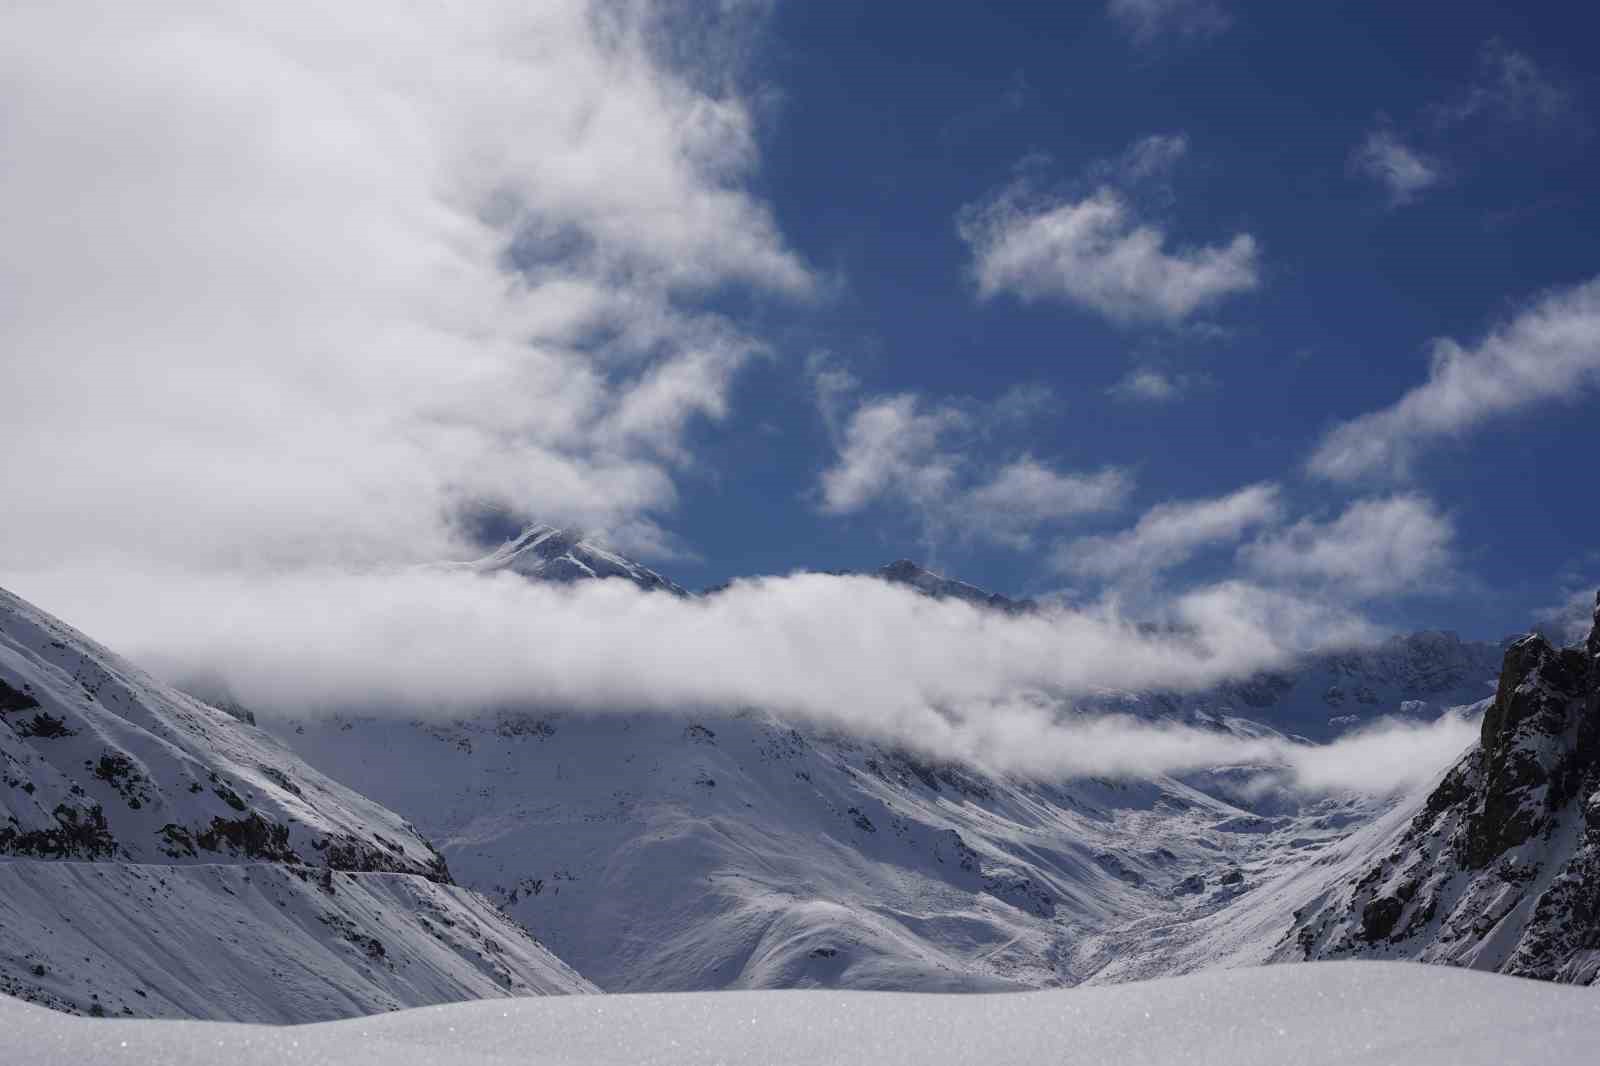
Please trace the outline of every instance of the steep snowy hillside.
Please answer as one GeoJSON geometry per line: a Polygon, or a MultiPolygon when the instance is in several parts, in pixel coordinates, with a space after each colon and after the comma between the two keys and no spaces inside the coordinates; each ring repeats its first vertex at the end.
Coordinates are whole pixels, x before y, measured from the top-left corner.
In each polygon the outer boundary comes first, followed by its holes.
{"type": "Polygon", "coordinates": [[[1377,963],[1328,963],[1205,975],[1109,988],[970,997],[813,992],[771,992],[559,998],[454,1005],[357,1020],[287,1028],[74,1019],[0,998],[0,1030],[15,1061],[44,1066],[115,1063],[127,1066],[299,1066],[310,1062],[360,1066],[431,1066],[444,1060],[482,1064],[653,1064],[750,1063],[803,1066],[821,1063],[872,1066],[1019,1066],[1062,1062],[1127,1066],[1345,1066],[1401,1062],[1411,1066],[1467,1066],[1534,1063],[1568,1066],[1591,1062],[1600,1040],[1600,1005],[1589,992],[1460,971],[1377,963]]]}
{"type": "Polygon", "coordinates": [[[1507,650],[1498,689],[1483,718],[1481,740],[1397,826],[1372,844],[1356,874],[1332,884],[1297,910],[1293,945],[1302,958],[1361,956],[1419,959],[1576,983],[1600,980],[1600,606],[1595,626],[1585,646],[1559,649],[1537,634],[1525,637],[1507,650]]]}
{"type": "Polygon", "coordinates": [[[454,885],[440,855],[399,815],[318,773],[271,737],[223,712],[166,687],[40,610],[0,589],[0,989],[69,1010],[289,1021],[320,1018],[477,996],[578,990],[588,986],[484,902],[454,885]]]}

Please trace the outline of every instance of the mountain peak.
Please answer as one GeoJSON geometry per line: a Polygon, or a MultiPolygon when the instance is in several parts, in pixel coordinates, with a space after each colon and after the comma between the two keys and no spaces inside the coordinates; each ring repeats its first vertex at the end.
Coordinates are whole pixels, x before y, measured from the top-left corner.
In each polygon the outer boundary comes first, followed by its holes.
{"type": "Polygon", "coordinates": [[[909,559],[901,558],[881,567],[875,572],[876,576],[887,582],[909,586],[936,599],[955,598],[977,605],[1013,612],[1033,610],[1037,605],[1033,600],[1015,600],[956,579],[943,576],[909,559]]]}
{"type": "Polygon", "coordinates": [[[568,582],[590,579],[622,578],[648,591],[663,590],[679,596],[688,596],[687,591],[673,581],[638,563],[588,540],[581,531],[539,523],[530,526],[485,557],[464,565],[469,569],[479,572],[510,571],[534,580],[568,582]]]}

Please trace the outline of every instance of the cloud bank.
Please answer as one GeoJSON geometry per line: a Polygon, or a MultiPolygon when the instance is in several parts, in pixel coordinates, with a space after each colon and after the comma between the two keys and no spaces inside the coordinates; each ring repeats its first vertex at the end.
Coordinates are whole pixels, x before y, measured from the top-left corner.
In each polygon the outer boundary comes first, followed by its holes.
{"type": "Polygon", "coordinates": [[[481,504],[604,528],[624,542],[650,536],[650,515],[672,508],[689,426],[725,415],[732,379],[761,344],[700,305],[704,296],[729,287],[778,299],[804,299],[817,284],[747,185],[758,165],[756,95],[738,66],[743,43],[759,29],[760,5],[731,5],[694,17],[682,4],[561,1],[451,5],[155,2],[132,5],[4,5],[0,28],[8,90],[0,107],[0,230],[0,348],[6,355],[8,453],[0,481],[9,516],[0,565],[37,565],[130,540],[196,564],[250,559],[437,558],[459,539],[451,517],[481,504]]]}
{"type": "MultiPolygon", "coordinates": [[[[257,713],[292,717],[340,710],[415,718],[446,717],[498,707],[700,714],[754,707],[1001,771],[1046,776],[1143,776],[1249,762],[1285,768],[1313,788],[1373,785],[1322,748],[1074,711],[1075,703],[1112,690],[1189,689],[1284,663],[1300,649],[1345,647],[1374,636],[1355,616],[1234,582],[1176,597],[1165,627],[1137,625],[1107,610],[1010,615],[928,597],[875,579],[814,574],[740,582],[717,596],[696,600],[642,592],[622,580],[540,585],[514,576],[419,570],[397,573],[300,572],[283,577],[210,577],[109,567],[36,576],[21,592],[167,677],[216,677],[257,713]]],[[[1393,742],[1407,752],[1448,750],[1459,737],[1442,727],[1400,731],[1393,742]]],[[[1434,759],[1388,775],[1384,788],[1405,785],[1443,765],[1434,759]]]]}

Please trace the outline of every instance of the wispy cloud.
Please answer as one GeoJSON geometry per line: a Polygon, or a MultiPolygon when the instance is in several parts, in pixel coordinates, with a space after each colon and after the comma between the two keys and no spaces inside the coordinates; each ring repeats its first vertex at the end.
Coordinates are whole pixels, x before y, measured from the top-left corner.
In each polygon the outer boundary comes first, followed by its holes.
{"type": "Polygon", "coordinates": [[[1440,183],[1444,175],[1442,164],[1436,159],[1410,147],[1389,127],[1381,127],[1372,131],[1351,156],[1351,166],[1354,171],[1380,184],[1386,191],[1391,206],[1402,206],[1415,201],[1424,192],[1440,183]]]}
{"type": "Polygon", "coordinates": [[[1108,0],[1107,13],[1139,45],[1149,45],[1165,39],[1199,39],[1213,36],[1228,28],[1233,18],[1222,5],[1214,0],[1108,0]]]}
{"type": "Polygon", "coordinates": [[[1575,102],[1570,90],[1551,76],[1528,54],[1510,47],[1500,38],[1492,38],[1480,48],[1477,75],[1473,83],[1454,98],[1433,108],[1433,116],[1438,125],[1448,127],[1483,118],[1514,124],[1527,124],[1547,128],[1561,124],[1575,117],[1575,102]]]}
{"type": "Polygon", "coordinates": [[[1185,395],[1195,384],[1195,376],[1187,374],[1176,374],[1153,367],[1136,367],[1108,389],[1108,394],[1117,399],[1132,402],[1160,404],[1176,401],[1185,395]]]}
{"type": "Polygon", "coordinates": [[[188,562],[433,556],[458,539],[451,518],[469,506],[496,505],[611,529],[648,531],[650,515],[672,507],[687,427],[726,415],[733,378],[761,343],[705,309],[701,296],[724,287],[803,299],[817,288],[812,272],[786,245],[768,207],[748,189],[758,165],[756,93],[725,39],[759,32],[758,5],[732,6],[716,19],[680,18],[682,5],[551,2],[478,6],[279,3],[255,8],[156,2],[95,12],[26,3],[0,9],[0,34],[29,46],[7,53],[7,91],[29,105],[0,109],[6,151],[0,329],[10,404],[0,496],[10,501],[0,566],[135,543],[188,562]]]}
{"type": "Polygon", "coordinates": [[[930,403],[913,393],[853,399],[847,406],[843,389],[856,384],[837,370],[820,367],[813,369],[819,403],[834,435],[837,456],[820,477],[821,507],[828,514],[845,516],[885,502],[911,512],[928,541],[949,537],[986,541],[1018,548],[1028,547],[1036,530],[1080,515],[1119,509],[1132,489],[1132,475],[1113,466],[1085,472],[1063,472],[1027,453],[1004,461],[982,459],[981,439],[989,426],[1030,418],[1049,393],[1011,390],[992,405],[930,403]]]}
{"type": "Polygon", "coordinates": [[[1187,140],[1176,135],[1142,139],[1116,160],[1091,165],[1088,174],[1098,184],[1085,196],[1043,194],[1026,175],[960,212],[957,229],[974,254],[973,274],[981,300],[1008,293],[1026,302],[1053,300],[1076,304],[1118,323],[1156,322],[1174,324],[1233,295],[1253,290],[1260,285],[1257,244],[1250,234],[1238,234],[1225,244],[1171,248],[1166,230],[1141,216],[1126,187],[1165,174],[1187,149],[1187,140]]]}
{"type": "Polygon", "coordinates": [[[1575,581],[1564,592],[1563,601],[1534,611],[1534,619],[1541,629],[1549,633],[1553,639],[1566,643],[1576,643],[1584,640],[1596,624],[1600,622],[1600,605],[1597,601],[1596,589],[1600,587],[1600,580],[1575,581]]]}
{"type": "Polygon", "coordinates": [[[1148,580],[1160,572],[1182,564],[1207,547],[1236,543],[1250,528],[1276,523],[1283,514],[1279,488],[1264,482],[1218,498],[1163,503],[1148,510],[1133,527],[1115,535],[1083,537],[1059,546],[1051,559],[1056,568],[1065,573],[1111,581],[1148,580]]]}
{"type": "Polygon", "coordinates": [[[1321,587],[1338,599],[1388,596],[1446,586],[1453,557],[1454,523],[1425,497],[1412,494],[1355,501],[1332,521],[1301,520],[1281,530],[1271,532],[1244,546],[1239,553],[1242,564],[1259,576],[1276,582],[1296,582],[1321,587]]]}
{"type": "Polygon", "coordinates": [[[1349,480],[1373,474],[1405,475],[1416,450],[1435,440],[1459,436],[1485,423],[1543,403],[1570,402],[1600,385],[1600,278],[1582,284],[1548,293],[1470,348],[1446,338],[1433,341],[1428,380],[1404,394],[1395,404],[1339,425],[1326,434],[1307,463],[1309,471],[1326,479],[1349,480]]]}

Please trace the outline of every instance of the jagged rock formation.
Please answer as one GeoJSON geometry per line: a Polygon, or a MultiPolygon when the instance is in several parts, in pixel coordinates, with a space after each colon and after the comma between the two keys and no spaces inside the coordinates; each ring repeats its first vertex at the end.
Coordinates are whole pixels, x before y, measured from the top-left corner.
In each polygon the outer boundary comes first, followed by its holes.
{"type": "Polygon", "coordinates": [[[403,817],[320,774],[277,741],[235,716],[166,687],[70,627],[0,589],[0,990],[75,1012],[300,1021],[481,996],[584,989],[590,987],[482,899],[454,885],[441,855],[403,817]]]}
{"type": "Polygon", "coordinates": [[[1556,648],[1542,635],[1529,635],[1509,645],[1496,694],[1485,704],[1480,742],[1449,770],[1410,820],[1379,848],[1363,873],[1333,887],[1297,914],[1292,938],[1305,959],[1350,956],[1407,957],[1573,983],[1594,983],[1600,975],[1600,606],[1597,602],[1596,626],[1582,647],[1556,648]]]}

